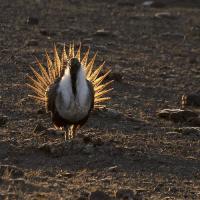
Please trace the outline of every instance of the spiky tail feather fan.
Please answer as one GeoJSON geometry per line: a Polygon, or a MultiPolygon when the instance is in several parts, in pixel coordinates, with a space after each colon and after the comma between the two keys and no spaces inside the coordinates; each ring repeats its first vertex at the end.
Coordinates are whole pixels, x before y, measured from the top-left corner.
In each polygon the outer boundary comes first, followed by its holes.
{"type": "Polygon", "coordinates": [[[99,75],[105,63],[104,62],[94,70],[94,63],[96,58],[97,52],[88,63],[88,59],[90,48],[88,49],[81,60],[81,43],[75,55],[74,44],[70,44],[68,54],[64,45],[61,57],[59,57],[57,49],[54,44],[54,55],[53,62],[46,51],[46,67],[40,63],[40,61],[36,58],[37,64],[39,68],[39,72],[32,67],[30,67],[35,77],[28,76],[31,83],[26,84],[34,91],[35,95],[28,95],[40,103],[41,103],[45,106],[47,101],[46,92],[49,86],[54,83],[54,82],[61,74],[62,70],[66,65],[69,60],[75,57],[80,61],[85,70],[86,78],[91,81],[94,87],[95,94],[94,99],[94,108],[97,109],[105,108],[104,102],[110,100],[110,97],[105,97],[106,94],[110,92],[113,88],[108,88],[113,81],[112,80],[105,83],[103,82],[107,77],[112,70],[108,70],[104,75],[99,75]]]}

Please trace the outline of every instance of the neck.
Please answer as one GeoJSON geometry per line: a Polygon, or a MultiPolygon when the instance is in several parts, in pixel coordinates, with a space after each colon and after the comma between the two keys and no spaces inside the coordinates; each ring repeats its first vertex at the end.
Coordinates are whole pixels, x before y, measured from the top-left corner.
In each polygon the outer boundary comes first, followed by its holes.
{"type": "Polygon", "coordinates": [[[77,73],[75,74],[71,74],[71,81],[72,87],[72,91],[74,95],[75,96],[76,96],[77,90],[76,91],[76,86],[77,78],[80,78],[76,76],[79,74],[77,73]]]}

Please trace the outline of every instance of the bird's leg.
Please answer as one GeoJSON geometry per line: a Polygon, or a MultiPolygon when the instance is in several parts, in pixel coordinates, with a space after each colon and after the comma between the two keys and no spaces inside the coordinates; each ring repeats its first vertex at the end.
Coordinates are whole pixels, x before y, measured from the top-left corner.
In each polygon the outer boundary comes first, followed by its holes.
{"type": "Polygon", "coordinates": [[[71,139],[73,138],[72,131],[72,126],[70,126],[68,130],[68,138],[71,139]]]}
{"type": "Polygon", "coordinates": [[[66,127],[64,128],[65,132],[65,141],[71,139],[73,139],[76,135],[76,130],[78,126],[79,125],[71,125],[70,127],[66,127]]]}
{"type": "Polygon", "coordinates": [[[68,129],[68,139],[73,139],[74,135],[73,132],[74,134],[74,125],[71,125],[68,129]]]}
{"type": "Polygon", "coordinates": [[[66,129],[64,135],[65,141],[69,139],[68,136],[68,131],[66,129]]]}
{"type": "Polygon", "coordinates": [[[76,130],[78,126],[79,125],[73,125],[71,127],[72,135],[73,139],[76,135],[76,130]]]}
{"type": "Polygon", "coordinates": [[[70,127],[66,127],[68,126],[64,127],[64,131],[65,131],[64,135],[65,141],[70,139],[70,127]]]}

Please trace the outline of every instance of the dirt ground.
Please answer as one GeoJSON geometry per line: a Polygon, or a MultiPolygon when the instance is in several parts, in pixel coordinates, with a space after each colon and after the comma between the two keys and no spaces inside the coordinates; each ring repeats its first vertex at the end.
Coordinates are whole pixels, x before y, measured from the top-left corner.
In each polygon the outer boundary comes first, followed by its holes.
{"type": "Polygon", "coordinates": [[[0,199],[87,199],[90,192],[99,190],[114,198],[117,190],[130,188],[139,196],[134,199],[200,199],[200,136],[193,134],[185,134],[181,131],[188,125],[162,120],[157,117],[157,112],[164,108],[179,108],[181,95],[200,89],[200,0],[192,1],[164,0],[154,5],[146,6],[142,5],[143,1],[131,0],[103,0],[99,1],[85,0],[81,1],[77,0],[0,0],[0,115],[0,199]],[[97,63],[105,59],[107,68],[112,68],[112,75],[108,78],[116,80],[113,85],[114,89],[111,94],[112,100],[107,103],[108,110],[104,111],[94,112],[87,123],[79,132],[79,137],[65,143],[63,135],[46,133],[45,129],[52,127],[49,114],[44,113],[40,106],[27,97],[31,92],[26,86],[27,74],[32,74],[29,65],[35,63],[34,55],[44,61],[45,50],[52,53],[54,42],[60,48],[64,42],[68,44],[71,40],[78,44],[81,40],[84,52],[89,45],[91,49],[91,57],[98,50],[97,63]]]}

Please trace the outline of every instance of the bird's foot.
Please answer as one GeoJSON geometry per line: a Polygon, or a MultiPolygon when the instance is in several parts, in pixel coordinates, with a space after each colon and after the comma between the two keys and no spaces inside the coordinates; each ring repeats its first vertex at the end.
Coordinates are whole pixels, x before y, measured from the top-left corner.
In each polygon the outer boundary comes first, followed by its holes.
{"type": "Polygon", "coordinates": [[[73,137],[72,128],[70,126],[65,132],[65,141],[68,140],[72,139],[73,137]]]}
{"type": "Polygon", "coordinates": [[[69,139],[68,136],[68,134],[66,130],[64,135],[65,141],[69,139]]]}
{"type": "Polygon", "coordinates": [[[76,135],[76,130],[77,126],[73,125],[69,127],[67,131],[65,131],[65,141],[68,140],[73,139],[76,135]]]}

